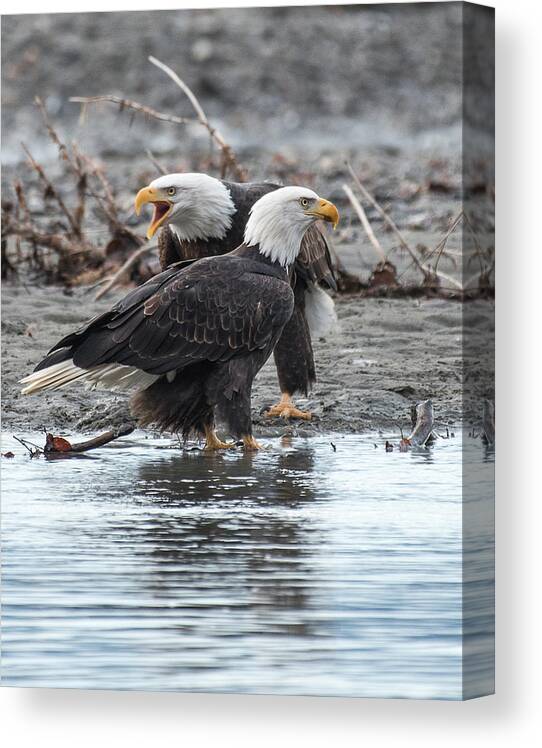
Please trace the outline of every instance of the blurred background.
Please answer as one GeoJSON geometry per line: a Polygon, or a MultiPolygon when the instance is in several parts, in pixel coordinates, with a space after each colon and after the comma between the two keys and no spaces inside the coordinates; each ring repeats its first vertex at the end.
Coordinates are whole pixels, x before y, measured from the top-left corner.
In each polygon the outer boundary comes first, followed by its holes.
{"type": "Polygon", "coordinates": [[[288,146],[316,149],[353,145],[357,147],[416,147],[458,150],[461,124],[461,3],[432,4],[196,10],[146,12],[5,16],[2,20],[2,154],[5,164],[21,159],[20,139],[29,139],[40,158],[51,150],[32,104],[35,94],[42,97],[51,115],[71,134],[102,155],[131,153],[150,144],[157,153],[179,148],[181,138],[178,128],[115,115],[107,106],[91,114],[83,131],[77,128],[79,109],[68,97],[109,93],[140,100],[159,109],[191,116],[190,106],[168,80],[146,61],[151,54],[172,66],[198,95],[207,113],[220,125],[234,146],[281,148],[288,146]]]}
{"type": "MultiPolygon", "coordinates": [[[[104,101],[82,107],[69,98],[108,95],[134,100],[168,114],[192,118],[194,113],[187,98],[163,72],[147,61],[150,54],[172,67],[195,93],[213,125],[221,129],[250,178],[308,185],[338,203],[344,218],[336,238],[345,267],[367,281],[378,259],[342,187],[352,180],[344,164],[348,161],[381,206],[390,213],[409,243],[424,256],[444,235],[460,213],[465,195],[463,134],[469,126],[477,150],[470,169],[471,195],[492,196],[492,103],[485,94],[493,85],[493,61],[483,41],[489,27],[487,14],[468,11],[463,3],[158,11],[4,16],[2,20],[2,189],[4,205],[15,197],[14,210],[25,209],[14,192],[14,180],[20,180],[32,217],[51,217],[50,192],[42,185],[26,164],[23,141],[70,205],[78,199],[73,179],[68,179],[34,100],[39,95],[60,139],[68,145],[75,140],[79,149],[100,163],[112,186],[122,222],[138,226],[132,209],[134,193],[161,169],[167,172],[200,170],[220,175],[220,155],[199,123],[183,125],[160,121],[104,101]]],[[[365,208],[385,252],[400,269],[411,272],[411,259],[377,209],[365,200],[365,208]]],[[[107,243],[106,218],[96,209],[86,211],[86,232],[103,248],[107,243]]],[[[475,220],[484,245],[492,244],[493,218],[486,212],[475,220]]],[[[458,260],[438,253],[446,273],[461,273],[458,260]]],[[[460,231],[450,237],[451,251],[461,252],[460,231]]],[[[3,213],[11,221],[14,215],[11,203],[3,213]]],[[[48,225],[41,228],[49,234],[56,228],[48,225]]]]}

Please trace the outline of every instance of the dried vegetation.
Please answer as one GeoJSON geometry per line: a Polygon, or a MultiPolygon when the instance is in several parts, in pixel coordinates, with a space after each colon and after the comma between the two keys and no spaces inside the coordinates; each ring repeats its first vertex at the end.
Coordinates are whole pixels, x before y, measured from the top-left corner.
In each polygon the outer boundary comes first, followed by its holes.
{"type": "MultiPolygon", "coordinates": [[[[64,167],[62,177],[53,180],[24,143],[28,167],[34,175],[33,181],[15,179],[11,196],[2,201],[2,278],[14,277],[23,269],[44,281],[70,286],[83,284],[98,288],[97,298],[124,282],[142,282],[156,270],[151,261],[154,243],[149,243],[132,227],[133,217],[131,206],[124,206],[115,193],[102,165],[82,151],[76,143],[66,144],[50,121],[42,101],[37,97],[36,102],[51,141],[55,144],[64,167]]],[[[438,295],[461,299],[494,295],[494,247],[484,245],[477,227],[484,225],[484,215],[477,218],[475,211],[467,211],[466,204],[450,222],[443,236],[433,248],[410,244],[389,213],[369,191],[348,162],[345,170],[352,182],[343,184],[344,196],[360,223],[377,260],[367,275],[348,273],[341,259],[341,235],[332,247],[340,292],[393,296],[438,295]],[[408,253],[409,266],[399,273],[391,255],[397,251],[408,253]],[[386,252],[377,236],[380,230],[393,235],[393,247],[386,252]],[[461,232],[461,251],[449,249],[448,242],[454,232],[461,232]],[[439,265],[445,257],[456,271],[445,273],[439,265]],[[378,225],[369,221],[368,211],[378,219],[378,225]]],[[[216,165],[219,176],[245,182],[250,176],[220,131],[212,125],[195,94],[173,70],[152,56],[149,61],[168,76],[188,100],[195,115],[189,118],[158,111],[140,102],[116,96],[74,97],[70,100],[80,105],[83,120],[88,107],[111,103],[123,111],[183,127],[196,123],[207,131],[212,145],[218,149],[219,159],[216,165]]],[[[436,176],[427,187],[435,192],[449,190],[446,181],[436,176]]],[[[164,173],[164,168],[149,151],[148,158],[159,173],[164,173]]],[[[289,173],[285,162],[284,177],[289,173]]]]}

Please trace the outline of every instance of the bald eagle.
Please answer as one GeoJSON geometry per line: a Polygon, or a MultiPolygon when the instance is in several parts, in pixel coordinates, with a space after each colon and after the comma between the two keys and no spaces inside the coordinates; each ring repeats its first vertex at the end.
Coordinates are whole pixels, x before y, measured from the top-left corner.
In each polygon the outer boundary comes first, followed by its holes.
{"type": "Polygon", "coordinates": [[[305,233],[319,218],[337,225],[338,215],[336,207],[307,188],[285,187],[266,194],[252,206],[245,230],[243,244],[229,254],[197,260],[185,267],[173,267],[161,273],[130,293],[108,311],[96,317],[81,329],[64,337],[23,381],[25,394],[62,387],[75,381],[121,388],[138,387],[131,401],[132,411],[142,425],[154,424],[160,429],[181,433],[186,437],[194,432],[205,437],[207,450],[222,449],[231,446],[218,438],[215,429],[215,416],[224,423],[230,435],[241,440],[247,450],[259,449],[251,429],[251,390],[254,377],[270,355],[294,310],[294,294],[290,284],[288,270],[296,260],[305,233]]]}
{"type": "MultiPolygon", "coordinates": [[[[136,200],[137,213],[147,203],[153,203],[153,217],[147,233],[149,239],[159,230],[159,251],[162,270],[179,261],[225,254],[242,244],[246,224],[253,204],[263,196],[278,189],[279,185],[268,183],[235,183],[219,180],[202,173],[166,174],[139,191],[136,200]]],[[[294,311],[274,349],[274,355],[282,396],[280,402],[269,409],[266,415],[310,419],[312,415],[295,407],[291,397],[296,393],[308,394],[316,378],[311,333],[324,336],[336,320],[333,301],[319,286],[321,282],[336,291],[336,286],[326,238],[315,224],[307,230],[301,244],[301,249],[290,269],[290,276],[295,300],[294,311]]]]}

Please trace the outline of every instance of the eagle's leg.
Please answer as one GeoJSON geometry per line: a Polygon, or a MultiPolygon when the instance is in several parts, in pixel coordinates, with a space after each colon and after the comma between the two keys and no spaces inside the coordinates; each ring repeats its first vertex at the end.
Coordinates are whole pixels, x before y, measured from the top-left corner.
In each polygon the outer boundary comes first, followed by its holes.
{"type": "Polygon", "coordinates": [[[312,413],[303,411],[296,407],[292,399],[292,394],[298,392],[307,393],[315,380],[315,366],[310,333],[304,312],[304,284],[299,280],[294,288],[295,302],[294,311],[290,320],[284,328],[281,336],[274,349],[274,356],[280,388],[282,395],[279,402],[265,412],[268,417],[280,416],[285,419],[294,418],[311,421],[312,413]]]}
{"type": "Polygon", "coordinates": [[[256,441],[256,439],[252,435],[246,435],[242,437],[243,444],[246,451],[256,451],[264,448],[256,441]]]}
{"type": "Polygon", "coordinates": [[[266,416],[270,417],[279,416],[284,419],[295,418],[305,420],[311,420],[312,414],[308,411],[303,411],[297,408],[293,402],[291,395],[286,392],[283,392],[279,403],[271,407],[265,414],[266,416]]]}
{"type": "Polygon", "coordinates": [[[204,447],[204,451],[212,451],[224,449],[229,449],[235,447],[235,443],[229,443],[221,441],[218,437],[215,430],[211,426],[205,425],[205,434],[206,442],[204,447]]]}
{"type": "Polygon", "coordinates": [[[235,438],[241,440],[245,451],[256,451],[262,448],[252,435],[251,398],[252,383],[254,377],[268,357],[269,351],[264,349],[254,353],[251,357],[240,357],[229,362],[218,364],[206,385],[209,391],[216,399],[216,413],[222,421],[227,424],[229,433],[235,438]]]}

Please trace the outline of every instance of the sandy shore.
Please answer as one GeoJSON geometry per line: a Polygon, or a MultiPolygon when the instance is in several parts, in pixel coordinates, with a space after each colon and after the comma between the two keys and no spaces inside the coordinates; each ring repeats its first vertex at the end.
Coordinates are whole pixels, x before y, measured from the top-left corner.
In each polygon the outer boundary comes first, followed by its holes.
{"type": "MultiPolygon", "coordinates": [[[[179,128],[105,106],[90,108],[83,123],[69,96],[109,93],[135,98],[164,111],[191,116],[189,104],[145,59],[150,53],[172,64],[193,88],[209,116],[231,143],[252,178],[306,184],[336,203],[343,217],[333,244],[347,270],[367,280],[378,258],[345,196],[343,184],[352,182],[344,164],[349,161],[368,189],[393,218],[407,242],[428,258],[465,202],[462,144],[463,78],[460,11],[453,3],[429,6],[376,6],[205,11],[17,16],[3,18],[2,121],[3,198],[12,198],[12,179],[22,180],[36,223],[48,230],[58,216],[51,201],[43,204],[42,187],[24,163],[19,141],[24,140],[61,190],[67,204],[75,205],[76,193],[32,103],[35,95],[41,96],[61,137],[101,160],[113,186],[122,219],[142,234],[149,216],[133,217],[133,196],[157,174],[145,154],[149,147],[168,171],[204,170],[216,174],[218,161],[209,160],[208,136],[197,125],[179,128]]],[[[368,299],[340,297],[336,301],[342,332],[326,340],[315,341],[318,381],[309,402],[298,401],[318,416],[308,424],[269,422],[260,411],[277,400],[279,389],[272,360],[258,375],[252,396],[256,433],[360,431],[409,425],[409,406],[421,398],[432,397],[437,421],[478,423],[482,397],[491,397],[493,303],[466,304],[438,299],[368,299]]],[[[3,427],[14,432],[41,428],[87,432],[100,430],[127,419],[127,397],[105,392],[90,392],[77,388],[29,397],[20,396],[18,382],[58,339],[113,303],[122,290],[97,303],[93,291],[34,286],[42,277],[21,267],[17,285],[4,284],[2,297],[3,427]]],[[[421,279],[376,210],[366,205],[367,216],[405,285],[421,279]]],[[[450,236],[438,268],[457,280],[475,271],[463,259],[462,231],[450,236]]],[[[85,229],[98,247],[110,238],[99,210],[89,201],[85,229]]],[[[490,215],[479,226],[480,241],[493,242],[490,215]]],[[[477,165],[477,176],[492,184],[492,177],[477,165]]],[[[476,103],[480,121],[492,120],[476,103]]]]}
{"type": "MultiPolygon", "coordinates": [[[[267,405],[272,404],[279,394],[274,364],[271,359],[256,378],[253,393],[253,416],[256,434],[273,435],[295,429],[300,433],[336,432],[360,432],[408,425],[410,404],[430,396],[434,402],[436,420],[456,425],[462,418],[462,322],[463,306],[457,302],[438,299],[367,299],[339,297],[336,302],[341,331],[330,338],[315,341],[318,381],[309,400],[298,400],[302,407],[309,407],[316,416],[310,423],[293,422],[288,424],[278,419],[269,420],[260,413],[267,405]]],[[[41,428],[87,432],[101,430],[128,419],[128,396],[104,391],[88,391],[75,385],[59,392],[20,396],[18,380],[28,372],[57,340],[109,306],[120,292],[98,302],[93,300],[93,293],[80,288],[68,293],[56,287],[40,288],[5,284],[2,291],[2,409],[4,430],[27,431],[41,428]]],[[[494,306],[486,301],[477,312],[490,322],[494,306]]],[[[478,414],[474,412],[464,415],[475,423],[478,414]]]]}

